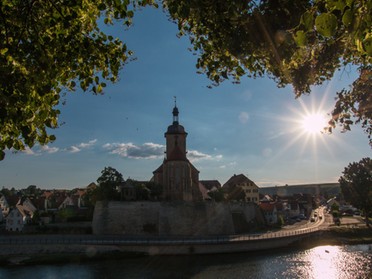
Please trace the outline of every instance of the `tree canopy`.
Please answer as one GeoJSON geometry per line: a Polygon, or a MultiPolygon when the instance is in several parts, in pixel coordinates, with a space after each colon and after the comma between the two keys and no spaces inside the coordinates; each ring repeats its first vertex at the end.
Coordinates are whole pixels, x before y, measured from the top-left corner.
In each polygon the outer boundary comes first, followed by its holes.
{"type": "Polygon", "coordinates": [[[106,167],[101,171],[101,175],[97,180],[98,185],[97,187],[94,191],[95,200],[119,200],[120,196],[119,192],[117,188],[124,182],[124,179],[121,173],[116,170],[115,168],[110,167],[106,167]]]}
{"type": "Polygon", "coordinates": [[[335,71],[347,65],[354,65],[359,68],[360,76],[350,88],[342,90],[338,95],[335,107],[331,114],[328,130],[330,133],[338,122],[345,130],[350,130],[350,126],[355,123],[360,123],[368,135],[372,145],[372,97],[370,93],[372,86],[372,33],[371,29],[372,19],[372,1],[354,0],[319,0],[315,1],[301,0],[296,1],[280,0],[276,1],[228,0],[201,1],[197,0],[167,0],[164,4],[171,17],[178,25],[180,36],[188,35],[193,46],[192,50],[198,55],[196,67],[217,85],[229,78],[238,83],[243,76],[254,77],[268,76],[275,80],[279,88],[291,84],[296,97],[311,93],[311,85],[318,85],[332,78],[335,71]]]}
{"type": "Polygon", "coordinates": [[[126,26],[131,26],[132,18],[138,7],[149,5],[157,7],[160,2],[171,20],[178,24],[179,34],[189,36],[192,48],[198,57],[196,65],[199,72],[204,73],[216,86],[227,79],[237,82],[244,76],[252,77],[269,76],[281,87],[292,84],[296,97],[312,92],[310,86],[319,84],[331,78],[336,70],[351,64],[359,68],[360,76],[350,87],[339,92],[330,123],[329,132],[338,123],[348,130],[353,123],[360,123],[370,137],[372,132],[372,98],[370,92],[372,85],[372,71],[371,67],[372,45],[371,23],[372,19],[372,2],[365,0],[341,0],[293,1],[281,0],[277,1],[227,0],[106,0],[99,1],[81,0],[3,0],[0,5],[0,79],[1,83],[0,106],[0,160],[4,157],[6,149],[22,150],[38,143],[42,145],[56,139],[49,131],[59,126],[58,119],[60,112],[56,107],[61,101],[61,95],[77,88],[97,94],[101,93],[107,82],[115,82],[123,65],[128,62],[132,53],[124,42],[102,31],[100,27],[120,22],[126,26]]]}
{"type": "MultiPolygon", "coordinates": [[[[366,219],[372,214],[372,162],[371,158],[363,158],[358,162],[354,162],[349,164],[344,170],[342,175],[339,180],[340,186],[345,200],[349,202],[356,207],[364,211],[366,219]]],[[[366,223],[369,225],[369,222],[366,223]]]]}
{"type": "Polygon", "coordinates": [[[100,93],[106,85],[105,81],[115,82],[118,78],[119,71],[131,54],[124,43],[118,39],[106,34],[100,29],[99,20],[107,24],[111,24],[120,19],[125,26],[130,26],[135,8],[153,2],[150,0],[126,1],[54,0],[40,1],[36,0],[5,0],[0,2],[0,80],[1,84],[0,105],[0,159],[3,159],[5,148],[23,150],[26,146],[31,147],[36,143],[45,144],[56,139],[55,136],[49,134],[49,130],[58,127],[58,118],[60,111],[55,107],[61,102],[61,94],[67,91],[72,91],[79,87],[85,91],[89,90],[96,94],[100,93]]]}

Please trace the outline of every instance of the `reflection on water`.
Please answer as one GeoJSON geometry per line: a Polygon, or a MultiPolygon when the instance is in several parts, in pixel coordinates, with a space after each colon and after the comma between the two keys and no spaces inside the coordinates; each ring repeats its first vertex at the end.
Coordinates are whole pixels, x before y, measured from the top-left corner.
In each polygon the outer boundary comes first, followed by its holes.
{"type": "Polygon", "coordinates": [[[186,256],[148,257],[125,259],[113,259],[80,264],[25,266],[4,267],[0,269],[0,278],[40,278],[44,279],[75,278],[89,279],[98,278],[227,278],[320,278],[333,279],[372,278],[372,244],[370,245],[336,246],[321,246],[307,250],[275,251],[256,252],[233,254],[186,256]]]}
{"type": "MultiPolygon", "coordinates": [[[[300,253],[294,258],[290,256],[285,259],[288,263],[289,269],[281,274],[286,278],[355,278],[365,278],[369,275],[372,276],[372,250],[368,254],[368,249],[364,249],[357,250],[350,247],[332,246],[320,246],[300,253]]],[[[369,249],[372,249],[370,245],[369,249]]]]}

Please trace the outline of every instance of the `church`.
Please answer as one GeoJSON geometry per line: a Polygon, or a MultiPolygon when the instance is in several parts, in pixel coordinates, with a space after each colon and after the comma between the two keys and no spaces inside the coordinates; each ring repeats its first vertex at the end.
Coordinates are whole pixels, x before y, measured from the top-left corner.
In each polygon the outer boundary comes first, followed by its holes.
{"type": "Polygon", "coordinates": [[[122,235],[146,237],[151,236],[202,236],[227,235],[250,232],[264,223],[264,218],[257,204],[250,202],[233,203],[225,202],[203,202],[202,193],[199,187],[199,172],[187,158],[186,140],[187,134],[184,127],[179,123],[179,112],[176,102],[172,112],[174,120],[165,133],[166,144],[164,161],[153,173],[152,181],[163,186],[162,199],[155,201],[110,201],[106,202],[97,201],[94,210],[92,225],[93,234],[100,235],[122,235]]]}
{"type": "Polygon", "coordinates": [[[198,201],[202,200],[202,195],[199,189],[199,172],[187,158],[186,141],[187,133],[182,125],[179,124],[179,112],[176,102],[172,112],[173,116],[173,123],[170,125],[165,133],[166,145],[165,157],[163,162],[153,173],[153,180],[154,182],[163,186],[163,200],[174,201],[198,201]]]}

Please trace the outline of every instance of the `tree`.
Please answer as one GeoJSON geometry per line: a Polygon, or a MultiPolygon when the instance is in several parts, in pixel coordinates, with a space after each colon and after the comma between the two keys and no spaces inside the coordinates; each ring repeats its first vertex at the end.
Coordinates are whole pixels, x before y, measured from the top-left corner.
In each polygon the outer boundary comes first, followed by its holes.
{"type": "Polygon", "coordinates": [[[147,183],[146,186],[150,191],[150,196],[152,200],[160,200],[162,196],[163,192],[163,186],[160,184],[151,181],[147,183]]]}
{"type": "Polygon", "coordinates": [[[213,191],[209,191],[208,194],[209,197],[211,197],[211,199],[217,202],[220,202],[225,201],[225,197],[223,188],[219,188],[219,189],[213,191]]]}
{"type": "Polygon", "coordinates": [[[178,24],[179,36],[188,35],[193,46],[193,50],[199,57],[196,65],[200,73],[205,73],[215,86],[228,78],[238,83],[242,76],[257,77],[266,75],[274,79],[280,87],[292,84],[296,98],[311,91],[310,85],[318,85],[331,78],[336,70],[351,64],[359,67],[360,76],[349,90],[345,89],[338,93],[338,97],[328,129],[331,133],[337,122],[347,131],[353,123],[361,123],[368,135],[372,145],[372,98],[370,92],[372,85],[372,35],[371,31],[372,15],[372,1],[354,0],[323,0],[313,1],[303,0],[295,1],[281,0],[277,1],[225,0],[206,1],[190,0],[169,0],[164,2],[171,19],[178,24]]]}
{"type": "Polygon", "coordinates": [[[349,202],[356,207],[364,211],[367,225],[369,226],[368,218],[372,213],[372,160],[369,158],[364,158],[358,162],[354,162],[349,164],[344,170],[342,175],[339,180],[340,186],[345,200],[349,202]]]}
{"type": "Polygon", "coordinates": [[[124,182],[124,180],[122,174],[115,169],[111,167],[106,167],[101,171],[101,175],[97,180],[98,185],[94,191],[95,199],[96,200],[119,200],[120,198],[119,192],[117,188],[120,184],[124,182]]]}
{"type": "Polygon", "coordinates": [[[149,200],[151,192],[149,188],[148,189],[144,183],[136,183],[135,185],[136,195],[136,199],[139,200],[149,200]]]}
{"type": "Polygon", "coordinates": [[[216,85],[229,78],[238,83],[243,76],[253,77],[270,76],[281,87],[292,83],[296,97],[310,93],[310,86],[319,84],[331,78],[336,70],[351,64],[359,68],[360,76],[350,88],[339,92],[328,131],[332,130],[338,122],[347,131],[353,123],[361,123],[370,138],[372,131],[372,98],[369,90],[372,86],[372,71],[371,67],[372,45],[371,21],[372,7],[371,1],[363,0],[300,0],[296,1],[280,0],[276,1],[264,0],[259,1],[245,0],[125,0],[104,0],[100,1],[80,0],[3,0],[0,5],[0,80],[1,84],[0,107],[0,159],[4,158],[4,149],[22,150],[37,143],[42,145],[54,140],[55,136],[49,134],[50,129],[57,129],[60,111],[56,108],[64,94],[77,88],[99,94],[106,85],[105,81],[115,82],[123,65],[128,62],[132,53],[122,41],[102,31],[99,26],[120,21],[126,26],[130,26],[136,8],[148,5],[157,6],[160,1],[171,19],[178,24],[179,36],[188,35],[194,51],[198,56],[196,67],[216,85]]]}
{"type": "Polygon", "coordinates": [[[55,139],[55,135],[50,135],[49,130],[59,127],[58,118],[60,112],[56,107],[61,101],[61,96],[67,91],[74,91],[78,86],[85,91],[89,90],[96,94],[100,94],[106,85],[105,81],[115,82],[118,78],[120,68],[126,63],[131,54],[124,43],[118,39],[104,33],[100,28],[99,22],[110,25],[116,21],[121,20],[125,26],[130,26],[134,11],[138,7],[153,4],[152,0],[115,1],[111,0],[94,1],[86,0],[3,0],[0,4],[0,80],[1,86],[0,93],[0,159],[4,158],[4,150],[12,148],[16,150],[23,150],[27,146],[31,148],[35,143],[45,144],[55,139]]]}

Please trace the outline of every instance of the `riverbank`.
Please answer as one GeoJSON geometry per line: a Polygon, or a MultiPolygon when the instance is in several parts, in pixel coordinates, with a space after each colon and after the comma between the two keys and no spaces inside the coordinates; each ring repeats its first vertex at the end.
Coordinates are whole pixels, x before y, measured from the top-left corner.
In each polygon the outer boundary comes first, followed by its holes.
{"type": "MultiPolygon", "coordinates": [[[[41,264],[64,263],[77,263],[114,258],[143,257],[148,255],[141,253],[123,251],[120,246],[112,245],[48,245],[43,245],[1,245],[0,265],[24,265],[41,264]]],[[[327,245],[341,245],[368,244],[372,243],[372,229],[369,228],[365,227],[330,227],[316,235],[312,235],[306,238],[300,240],[287,246],[276,248],[274,249],[293,248],[301,248],[306,249],[318,246],[327,245]]],[[[252,253],[252,251],[244,253],[252,253]]]]}

